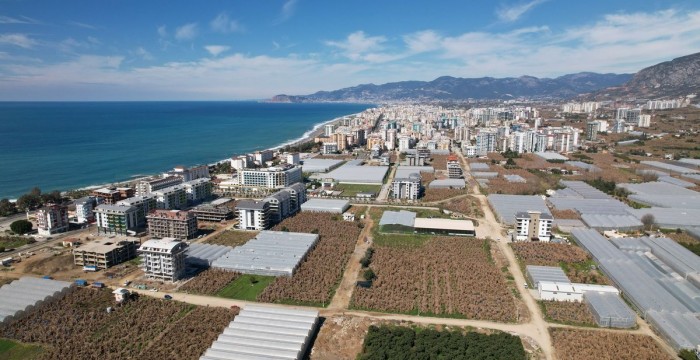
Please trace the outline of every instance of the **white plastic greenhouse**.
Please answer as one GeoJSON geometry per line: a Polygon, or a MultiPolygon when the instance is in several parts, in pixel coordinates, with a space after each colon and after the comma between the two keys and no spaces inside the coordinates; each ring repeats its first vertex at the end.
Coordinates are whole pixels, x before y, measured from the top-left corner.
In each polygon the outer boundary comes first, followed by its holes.
{"type": "Polygon", "coordinates": [[[47,279],[28,277],[23,277],[1,287],[0,288],[0,322],[5,323],[20,317],[50,301],[60,299],[72,290],[72,283],[47,279]]]}

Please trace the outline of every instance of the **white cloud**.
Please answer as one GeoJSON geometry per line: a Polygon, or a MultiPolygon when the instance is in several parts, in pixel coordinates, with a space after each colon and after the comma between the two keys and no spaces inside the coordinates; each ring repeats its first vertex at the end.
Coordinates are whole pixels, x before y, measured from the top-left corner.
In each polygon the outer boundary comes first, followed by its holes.
{"type": "Polygon", "coordinates": [[[37,43],[36,41],[25,34],[15,33],[11,34],[0,34],[0,45],[4,44],[11,45],[27,49],[33,48],[37,43]]]}
{"type": "Polygon", "coordinates": [[[223,33],[240,32],[244,30],[244,27],[236,20],[230,19],[228,13],[222,12],[215,17],[210,23],[210,26],[212,30],[223,33]]]}
{"type": "Polygon", "coordinates": [[[132,52],[135,56],[142,58],[144,60],[150,61],[155,60],[153,56],[149,51],[142,47],[139,47],[132,52]]]}
{"type": "Polygon", "coordinates": [[[532,9],[536,6],[546,1],[547,0],[534,0],[529,2],[508,6],[501,6],[496,10],[496,14],[500,21],[511,22],[518,20],[524,14],[532,9]]]}
{"type": "Polygon", "coordinates": [[[12,17],[8,16],[0,15],[0,24],[41,24],[41,22],[35,19],[28,17],[24,16],[16,17],[12,17]]]}
{"type": "Polygon", "coordinates": [[[436,32],[432,30],[424,30],[426,31],[421,31],[404,36],[403,39],[410,52],[419,53],[433,51],[439,49],[440,47],[441,36],[436,32]]]}
{"type": "Polygon", "coordinates": [[[296,6],[298,1],[296,0],[286,0],[281,9],[281,12],[278,18],[274,23],[275,24],[279,24],[286,21],[291,18],[294,14],[296,9],[296,6]]]}
{"type": "Polygon", "coordinates": [[[344,55],[353,60],[360,60],[365,55],[370,52],[377,51],[383,49],[382,44],[388,40],[383,36],[368,36],[362,31],[357,31],[352,33],[343,41],[326,41],[325,44],[343,50],[344,55]]]}
{"type": "Polygon", "coordinates": [[[198,23],[189,23],[177,28],[174,35],[175,39],[182,41],[194,39],[198,34],[198,23]]]}
{"type": "Polygon", "coordinates": [[[217,56],[224,52],[228,51],[230,48],[230,46],[216,45],[208,45],[203,47],[212,55],[216,57],[217,56]]]}
{"type": "Polygon", "coordinates": [[[157,28],[157,32],[160,37],[164,38],[168,36],[167,27],[164,25],[162,25],[157,28]]]}
{"type": "Polygon", "coordinates": [[[97,27],[93,25],[85,23],[74,21],[68,21],[67,24],[78,27],[95,30],[97,27]]]}

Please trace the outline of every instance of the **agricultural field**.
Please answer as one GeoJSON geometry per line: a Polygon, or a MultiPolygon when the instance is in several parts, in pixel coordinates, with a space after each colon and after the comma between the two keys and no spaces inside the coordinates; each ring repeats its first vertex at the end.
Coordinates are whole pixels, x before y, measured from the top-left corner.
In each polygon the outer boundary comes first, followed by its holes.
{"type": "Polygon", "coordinates": [[[376,276],[370,287],[359,287],[355,289],[352,301],[353,308],[423,315],[452,317],[511,322],[516,321],[515,299],[508,289],[504,276],[490,259],[489,244],[484,240],[469,238],[443,237],[417,237],[424,243],[415,243],[410,246],[382,246],[375,241],[374,252],[369,266],[376,276]]]}
{"type": "Polygon", "coordinates": [[[32,237],[12,236],[0,236],[0,247],[6,249],[13,249],[28,244],[36,242],[32,237]]]}
{"type": "Polygon", "coordinates": [[[466,197],[455,199],[449,201],[441,204],[442,207],[447,210],[459,213],[471,218],[484,216],[479,200],[471,196],[466,196],[466,197]]]}
{"type": "Polygon", "coordinates": [[[533,242],[519,242],[510,244],[513,249],[516,256],[520,261],[523,271],[526,265],[553,266],[560,266],[572,282],[578,283],[599,284],[610,284],[610,282],[597,268],[593,268],[595,264],[591,259],[586,251],[577,246],[564,244],[533,242]]]}
{"type": "Polygon", "coordinates": [[[324,306],[328,304],[341,278],[346,264],[358,240],[361,230],[360,223],[344,221],[335,214],[310,212],[303,212],[284,220],[272,229],[279,231],[285,228],[291,232],[318,233],[320,237],[318,243],[291,277],[278,277],[256,298],[260,301],[324,306]]]}
{"type": "Polygon", "coordinates": [[[12,360],[33,359],[38,357],[42,353],[42,348],[38,346],[27,344],[23,344],[18,342],[5,339],[0,339],[0,359],[12,360]]]}
{"type": "Polygon", "coordinates": [[[213,237],[206,239],[204,243],[212,244],[230,246],[234,247],[239,246],[244,244],[256,236],[257,236],[258,232],[254,231],[225,230],[218,234],[213,237]]]}
{"type": "Polygon", "coordinates": [[[229,284],[219,290],[215,295],[222,297],[250,301],[256,301],[258,295],[271,283],[275,280],[276,277],[245,274],[238,277],[229,284]]]}
{"type": "Polygon", "coordinates": [[[431,154],[431,158],[430,165],[436,170],[447,170],[447,159],[448,155],[431,154]]]}
{"type": "Polygon", "coordinates": [[[548,321],[570,325],[583,326],[596,326],[595,320],[587,305],[581,302],[553,301],[540,301],[544,316],[547,321],[548,321]]]}
{"type": "Polygon", "coordinates": [[[699,241],[685,232],[672,232],[670,233],[665,233],[664,236],[669,238],[675,241],[700,257],[700,241],[699,241]]]}
{"type": "Polygon", "coordinates": [[[595,360],[627,360],[650,359],[659,360],[672,359],[650,336],[620,332],[606,331],[579,330],[559,328],[555,328],[550,331],[557,358],[562,359],[595,360]]]}
{"type": "Polygon", "coordinates": [[[235,314],[232,310],[224,308],[200,307],[178,302],[141,297],[131,300],[122,306],[116,306],[110,290],[79,288],[62,299],[50,303],[35,312],[0,329],[1,337],[39,345],[44,349],[37,359],[116,359],[133,358],[156,359],[174,358],[183,359],[197,359],[232,320],[235,314]],[[107,313],[106,307],[114,307],[114,311],[107,313]],[[179,340],[172,342],[173,336],[179,340]]]}
{"type": "Polygon", "coordinates": [[[238,278],[241,274],[236,272],[221,270],[222,269],[208,269],[196,275],[196,276],[178,288],[179,291],[196,294],[209,295],[214,295],[229,284],[238,278]]]}
{"type": "Polygon", "coordinates": [[[372,193],[378,194],[381,189],[381,185],[375,185],[353,184],[337,184],[332,190],[338,191],[342,191],[342,194],[339,196],[348,197],[356,197],[357,193],[367,192],[372,193]]]}
{"type": "Polygon", "coordinates": [[[475,332],[449,331],[439,331],[431,329],[418,329],[396,326],[371,326],[365,338],[362,352],[357,358],[361,360],[373,360],[377,359],[388,360],[423,359],[467,359],[510,360],[527,359],[527,355],[519,337],[505,333],[484,334],[475,332]]]}
{"type": "Polygon", "coordinates": [[[550,209],[550,212],[554,218],[555,219],[573,219],[580,220],[581,218],[579,213],[574,210],[570,209],[550,209]]]}

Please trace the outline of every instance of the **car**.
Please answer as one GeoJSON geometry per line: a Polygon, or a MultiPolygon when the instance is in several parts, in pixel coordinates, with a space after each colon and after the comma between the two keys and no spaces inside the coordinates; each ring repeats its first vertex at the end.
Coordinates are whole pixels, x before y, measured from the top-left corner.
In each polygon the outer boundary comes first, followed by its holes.
{"type": "Polygon", "coordinates": [[[158,289],[154,288],[153,288],[149,291],[154,292],[158,292],[158,289]]]}
{"type": "Polygon", "coordinates": [[[171,300],[173,299],[171,295],[167,294],[165,296],[164,294],[164,299],[167,300],[171,300]]]}

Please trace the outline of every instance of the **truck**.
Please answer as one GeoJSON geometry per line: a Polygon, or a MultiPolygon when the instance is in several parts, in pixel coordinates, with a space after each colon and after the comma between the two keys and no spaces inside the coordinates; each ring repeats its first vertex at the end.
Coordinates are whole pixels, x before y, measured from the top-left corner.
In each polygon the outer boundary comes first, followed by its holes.
{"type": "Polygon", "coordinates": [[[80,279],[76,279],[74,282],[75,285],[80,286],[87,286],[88,284],[86,280],[80,279]]]}
{"type": "Polygon", "coordinates": [[[91,265],[85,265],[87,266],[83,266],[83,271],[86,272],[96,272],[97,270],[97,266],[91,265]]]}

